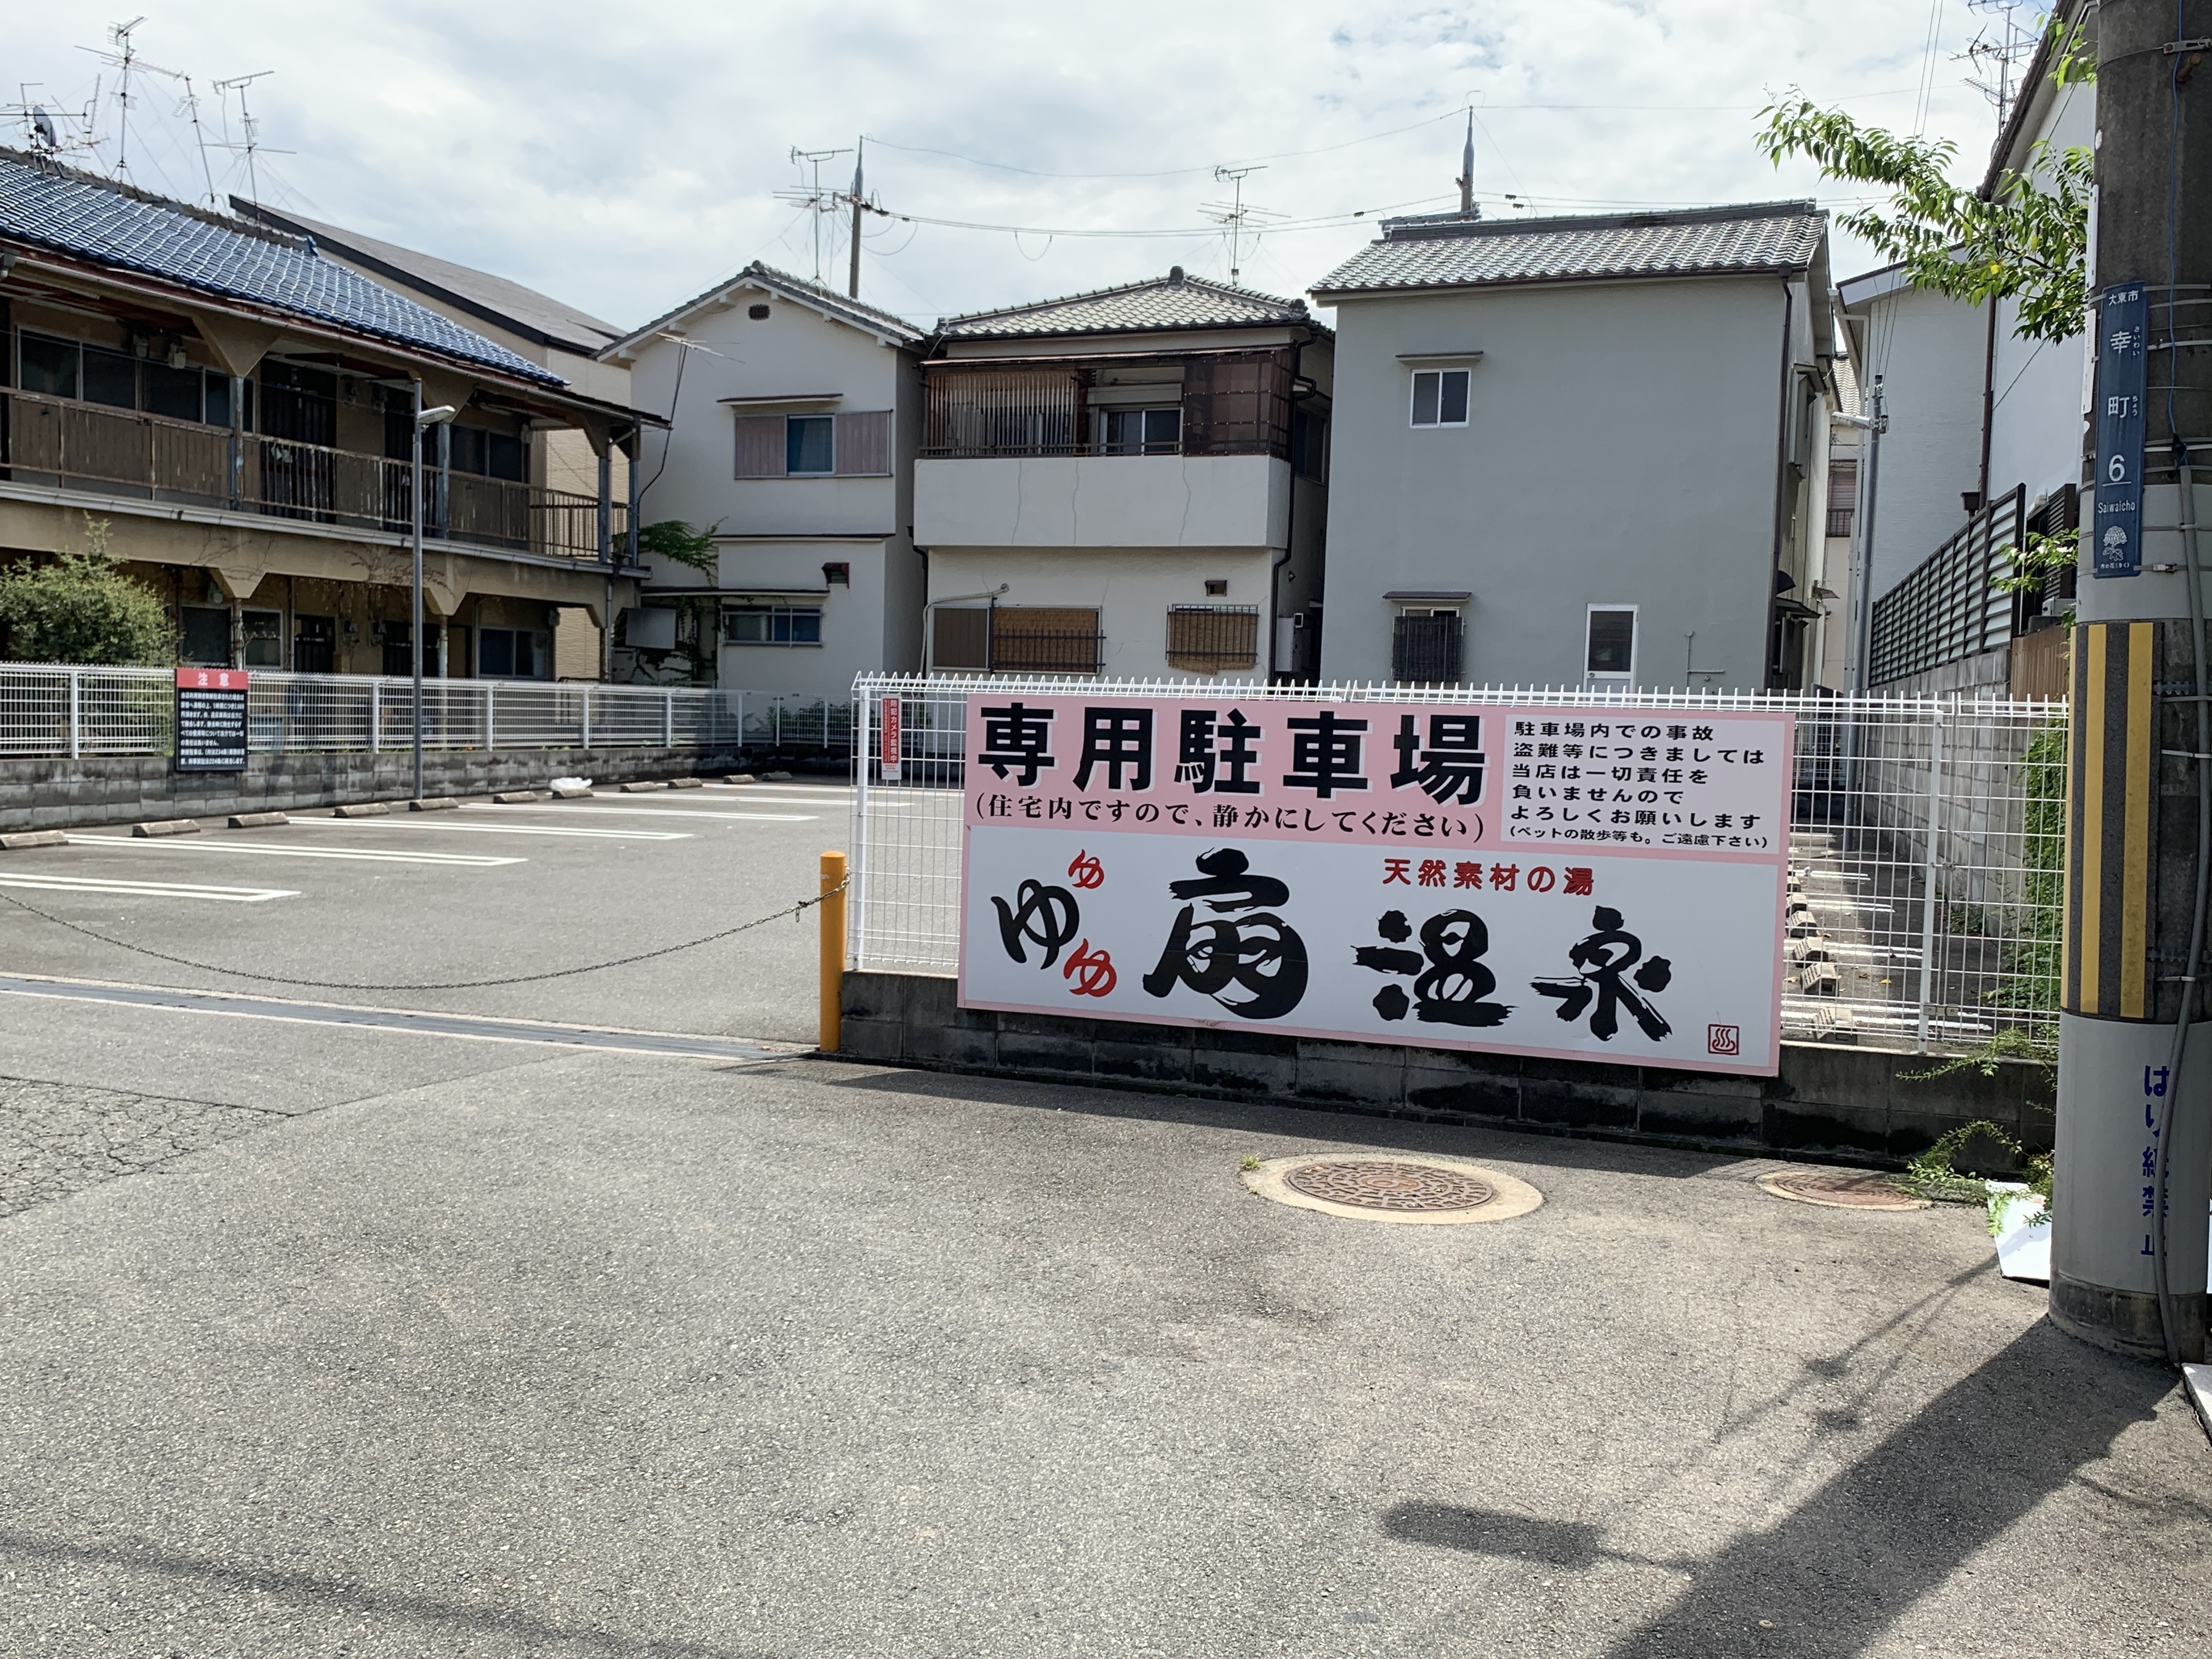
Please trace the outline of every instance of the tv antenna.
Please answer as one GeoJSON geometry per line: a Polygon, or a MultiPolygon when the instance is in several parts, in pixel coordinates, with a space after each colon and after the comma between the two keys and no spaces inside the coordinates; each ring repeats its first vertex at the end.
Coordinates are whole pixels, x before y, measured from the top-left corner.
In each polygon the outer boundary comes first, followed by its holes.
{"type": "Polygon", "coordinates": [[[1212,175],[1216,180],[1232,184],[1232,201],[1202,204],[1200,208],[1229,232],[1231,285],[1237,283],[1241,272],[1242,238],[1248,223],[1253,226],[1252,245],[1255,249],[1266,221],[1285,219],[1288,215],[1244,204],[1241,197],[1245,177],[1266,168],[1259,164],[1241,167],[1215,167],[1212,175]]]}
{"type": "Polygon", "coordinates": [[[208,142],[199,117],[198,96],[190,76],[144,59],[137,54],[131,33],[145,19],[142,16],[127,24],[112,26],[109,32],[112,51],[81,47],[122,72],[117,99],[122,111],[118,126],[118,174],[127,175],[127,123],[131,100],[130,83],[132,73],[140,71],[159,75],[180,83],[185,89],[178,108],[191,122],[207,189],[207,202],[211,208],[219,205],[207,153],[208,142]]]}
{"type": "MultiPolygon", "coordinates": [[[[840,211],[850,198],[833,187],[824,190],[820,176],[821,163],[852,151],[842,148],[809,152],[794,146],[789,151],[789,161],[795,166],[811,170],[811,183],[803,182],[798,188],[775,191],[775,199],[800,204],[812,215],[813,281],[818,285],[822,278],[822,225],[824,216],[840,211]]],[[[855,188],[860,183],[856,165],[855,188]]]]}
{"type": "MultiPolygon", "coordinates": [[[[259,150],[257,124],[248,107],[246,91],[252,82],[274,74],[274,70],[264,70],[213,82],[213,89],[225,98],[227,136],[227,94],[235,88],[239,95],[244,143],[231,143],[227,138],[216,147],[242,152],[246,171],[249,198],[258,202],[258,197],[255,158],[259,150]]],[[[291,152],[279,151],[271,153],[286,154],[291,152]]]]}
{"type": "Polygon", "coordinates": [[[92,98],[82,111],[74,112],[52,108],[30,99],[29,89],[44,82],[19,82],[19,103],[0,106],[0,118],[21,123],[26,136],[27,147],[34,155],[52,157],[70,151],[88,151],[95,146],[91,136],[98,103],[99,86],[97,80],[92,98]]]}
{"type": "Polygon", "coordinates": [[[2039,39],[2036,32],[2022,27],[2019,16],[2021,0],[1967,0],[1970,9],[1989,18],[1963,52],[1954,54],[1954,60],[1969,62],[1979,74],[1969,76],[1967,83],[1980,92],[1996,110],[1997,126],[2001,135],[2019,92],[2017,65],[2034,51],[2039,39]]]}

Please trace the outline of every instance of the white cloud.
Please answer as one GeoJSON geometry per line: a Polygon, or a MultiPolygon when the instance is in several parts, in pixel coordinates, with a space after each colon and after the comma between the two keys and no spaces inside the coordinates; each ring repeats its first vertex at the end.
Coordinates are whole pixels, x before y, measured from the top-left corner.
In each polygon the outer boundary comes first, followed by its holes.
{"type": "MultiPolygon", "coordinates": [[[[1449,111],[1479,102],[1478,185],[1493,214],[1509,191],[1558,210],[1838,194],[1804,167],[1769,167],[1750,144],[1756,106],[1790,84],[1889,125],[1912,125],[1930,13],[1922,1],[1558,0],[1540,7],[1490,3],[1349,12],[1307,0],[1050,8],[1023,3],[757,6],[391,3],[340,8],[229,0],[152,10],[136,37],[147,59],[193,74],[211,120],[213,79],[272,68],[250,91],[265,146],[258,172],[265,200],[526,283],[625,326],[653,317],[757,257],[807,275],[813,259],[806,214],[774,194],[799,182],[790,148],[846,148],[869,133],[868,187],[895,212],[1063,232],[1172,228],[1190,234],[1140,239],[966,231],[871,218],[864,241],[863,297],[918,319],[1126,282],[1176,264],[1225,276],[1228,249],[1200,207],[1225,196],[1210,166],[1263,159],[1246,199],[1302,221],[1452,195],[1462,133],[1449,111]],[[934,149],[1031,171],[985,167],[920,152],[934,149]]],[[[82,102],[100,66],[76,46],[103,45],[112,8],[65,0],[10,23],[11,80],[40,81],[32,97],[82,102]]],[[[1928,129],[1958,142],[1962,179],[1979,173],[1994,118],[1953,58],[1982,21],[1961,0],[1936,0],[1942,31],[1928,129]]],[[[205,187],[173,82],[142,73],[131,123],[131,176],[143,186],[194,196],[205,187]]],[[[1358,225],[1272,232],[1242,262],[1247,285],[1296,295],[1372,234],[1358,225]]],[[[842,285],[844,231],[825,223],[824,278],[842,285]]],[[[234,153],[215,152],[219,183],[243,184],[234,153]]],[[[823,165],[824,180],[850,179],[848,154],[823,165]]],[[[1839,272],[1866,264],[1863,250],[1838,249],[1839,272]]],[[[113,159],[113,102],[101,118],[113,159]]]]}

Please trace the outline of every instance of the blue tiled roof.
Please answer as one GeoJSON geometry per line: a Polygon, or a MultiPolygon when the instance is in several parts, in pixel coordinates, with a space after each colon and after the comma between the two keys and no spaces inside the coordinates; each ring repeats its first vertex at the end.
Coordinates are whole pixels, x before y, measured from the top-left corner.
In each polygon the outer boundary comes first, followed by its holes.
{"type": "Polygon", "coordinates": [[[110,187],[104,183],[0,157],[0,237],[173,282],[214,295],[246,301],[549,386],[564,386],[562,377],[354,271],[248,230],[232,228],[176,204],[110,187]]]}

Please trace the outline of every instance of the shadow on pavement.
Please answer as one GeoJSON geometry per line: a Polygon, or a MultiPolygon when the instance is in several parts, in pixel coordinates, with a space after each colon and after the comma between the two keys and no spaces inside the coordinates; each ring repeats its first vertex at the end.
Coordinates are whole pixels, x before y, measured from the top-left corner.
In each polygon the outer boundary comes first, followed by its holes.
{"type": "Polygon", "coordinates": [[[1824,1161],[1816,1154],[1780,1154],[1750,1148],[1717,1152],[1575,1133],[1533,1126],[1440,1124],[1347,1112],[1326,1103],[1289,1101],[1243,1102],[1041,1080],[1019,1080],[975,1073],[895,1069],[860,1073],[858,1062],[817,1060],[809,1064],[853,1069],[859,1074],[821,1078],[826,1086],[871,1092],[1065,1111],[1097,1117],[1158,1121],[1438,1155],[1474,1156],[1482,1152],[1524,1164],[1620,1171],[1665,1177],[1688,1177],[1747,1159],[1788,1157],[1794,1161],[1824,1161]]]}
{"type": "MultiPolygon", "coordinates": [[[[763,1654],[686,1640],[633,1636],[588,1626],[568,1626],[496,1608],[447,1601],[339,1577],[259,1567],[235,1565],[143,1546],[72,1542],[0,1528],[0,1558],[151,1574],[317,1608],[326,1613],[417,1622],[445,1632],[440,1642],[492,1638],[511,1639],[520,1651],[543,1655],[605,1656],[606,1659],[764,1659],[763,1654]]],[[[268,1620],[267,1603],[258,1601],[251,1617],[258,1624],[268,1620]]]]}
{"type": "MultiPolygon", "coordinates": [[[[1834,1659],[1856,1656],[1972,1556],[2106,1452],[2125,1428],[2148,1419],[2173,1382],[2160,1368],[2096,1354],[2039,1322],[1951,1387],[1774,1526],[1741,1539],[1706,1561],[1680,1564],[1693,1576],[1688,1589],[1607,1650],[1608,1659],[1717,1659],[1780,1651],[1834,1659]]],[[[1409,1500],[1383,1513],[1381,1530],[1397,1540],[1582,1569],[1602,1559],[1638,1559],[1603,1547],[1599,1528],[1409,1500]]]]}

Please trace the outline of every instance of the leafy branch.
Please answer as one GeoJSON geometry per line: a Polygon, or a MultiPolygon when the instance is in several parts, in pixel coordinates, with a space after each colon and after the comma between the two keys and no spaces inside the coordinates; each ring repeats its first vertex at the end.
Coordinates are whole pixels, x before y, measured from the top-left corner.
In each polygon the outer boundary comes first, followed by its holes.
{"type": "Polygon", "coordinates": [[[641,527],[637,537],[640,552],[711,574],[718,569],[718,557],[714,541],[713,526],[702,532],[681,520],[665,520],[641,527]]]}
{"type": "MultiPolygon", "coordinates": [[[[2039,140],[2025,169],[2007,174],[1987,195],[1959,186],[1945,176],[1957,153],[1950,141],[1897,135],[1814,104],[1795,88],[1761,111],[1757,147],[1776,166],[1791,156],[1811,160],[1827,178],[1887,191],[1886,202],[1843,213],[1836,222],[1903,266],[1911,284],[1976,306],[2011,298],[2020,305],[2014,331],[2020,337],[2055,343],[2075,337],[2084,328],[2087,302],[2086,264],[2087,205],[2094,170],[2092,152],[2080,146],[2055,149],[2039,140]]],[[[2077,43],[2060,52],[2067,73],[2081,76],[2085,59],[2077,43]]]]}

